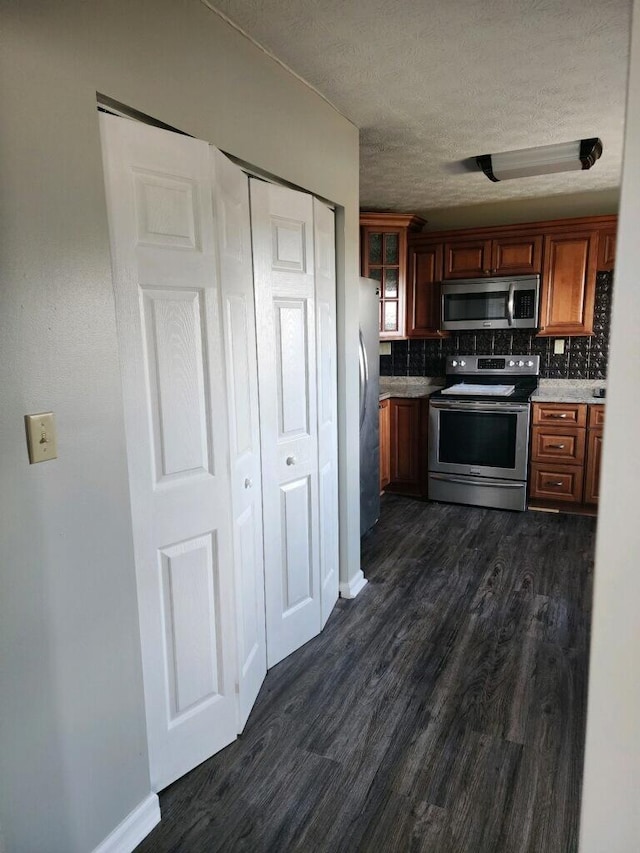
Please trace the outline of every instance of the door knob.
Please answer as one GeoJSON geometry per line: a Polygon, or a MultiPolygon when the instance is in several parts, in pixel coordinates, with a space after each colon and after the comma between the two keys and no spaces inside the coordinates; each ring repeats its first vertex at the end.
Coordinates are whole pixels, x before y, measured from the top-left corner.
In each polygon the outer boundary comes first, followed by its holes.
{"type": "Polygon", "coordinates": [[[296,459],[294,456],[290,456],[286,458],[286,463],[289,467],[290,466],[294,465],[296,463],[296,459]]]}
{"type": "Polygon", "coordinates": [[[253,484],[251,479],[250,478],[246,478],[244,482],[244,486],[246,490],[247,489],[251,488],[253,484]]]}

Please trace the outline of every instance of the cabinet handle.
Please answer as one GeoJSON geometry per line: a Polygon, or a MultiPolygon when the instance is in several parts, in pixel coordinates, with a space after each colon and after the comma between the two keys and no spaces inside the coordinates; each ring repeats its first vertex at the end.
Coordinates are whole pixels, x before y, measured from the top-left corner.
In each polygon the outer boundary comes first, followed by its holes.
{"type": "Polygon", "coordinates": [[[547,481],[543,484],[548,487],[562,487],[564,483],[560,482],[556,481],[547,481]]]}
{"type": "Polygon", "coordinates": [[[567,413],[550,413],[546,416],[552,419],[566,419],[567,417],[567,413]]]}
{"type": "Polygon", "coordinates": [[[565,449],[565,444],[556,444],[552,445],[549,445],[549,448],[552,449],[558,449],[560,450],[565,449]]]}

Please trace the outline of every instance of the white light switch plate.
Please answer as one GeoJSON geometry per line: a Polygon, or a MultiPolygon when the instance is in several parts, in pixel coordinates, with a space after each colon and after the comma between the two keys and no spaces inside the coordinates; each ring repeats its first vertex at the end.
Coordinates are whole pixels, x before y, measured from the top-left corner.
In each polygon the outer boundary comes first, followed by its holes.
{"type": "Polygon", "coordinates": [[[54,416],[53,412],[25,415],[25,421],[27,433],[27,439],[30,463],[32,464],[57,458],[57,447],[54,416]]]}
{"type": "Polygon", "coordinates": [[[554,354],[560,355],[565,353],[565,339],[554,339],[554,354]]]}
{"type": "Polygon", "coordinates": [[[385,342],[380,342],[379,349],[379,355],[391,355],[391,343],[387,341],[385,342]]]}

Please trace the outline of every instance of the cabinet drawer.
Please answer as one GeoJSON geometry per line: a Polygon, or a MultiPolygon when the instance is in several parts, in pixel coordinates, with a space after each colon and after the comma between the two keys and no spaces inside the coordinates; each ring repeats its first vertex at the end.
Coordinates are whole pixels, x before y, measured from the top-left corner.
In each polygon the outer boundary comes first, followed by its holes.
{"type": "Polygon", "coordinates": [[[591,428],[603,427],[605,420],[605,409],[604,405],[598,404],[593,404],[588,407],[588,426],[591,428]]]}
{"type": "Polygon", "coordinates": [[[556,501],[576,503],[581,503],[582,499],[583,473],[583,468],[578,466],[558,465],[543,463],[532,463],[531,467],[530,488],[530,498],[546,501],[556,501]]]}
{"type": "Polygon", "coordinates": [[[537,402],[533,404],[533,424],[539,424],[561,426],[586,427],[587,404],[545,403],[537,402]]]}
{"type": "Polygon", "coordinates": [[[555,429],[546,425],[537,425],[532,428],[532,462],[546,462],[582,465],[585,457],[585,442],[586,434],[584,429],[578,427],[563,429],[555,429]]]}

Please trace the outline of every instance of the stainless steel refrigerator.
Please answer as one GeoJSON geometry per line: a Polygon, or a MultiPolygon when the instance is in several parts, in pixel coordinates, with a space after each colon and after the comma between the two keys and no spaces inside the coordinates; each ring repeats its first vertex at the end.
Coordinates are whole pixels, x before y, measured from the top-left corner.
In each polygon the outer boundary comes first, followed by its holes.
{"type": "Polygon", "coordinates": [[[380,509],[379,464],[379,283],[375,280],[362,277],[360,281],[359,302],[360,344],[359,348],[360,390],[360,477],[361,537],[378,521],[380,509]]]}

